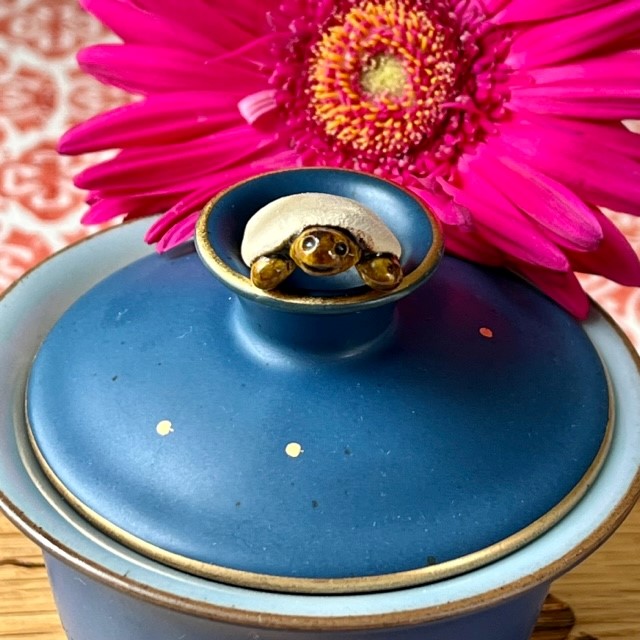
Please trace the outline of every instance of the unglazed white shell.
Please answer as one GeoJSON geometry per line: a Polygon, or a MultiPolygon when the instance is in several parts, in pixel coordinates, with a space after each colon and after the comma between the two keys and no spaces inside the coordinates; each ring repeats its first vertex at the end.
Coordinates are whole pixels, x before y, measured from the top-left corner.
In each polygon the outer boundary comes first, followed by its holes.
{"type": "Polygon", "coordinates": [[[307,227],[320,226],[338,227],[351,233],[363,249],[375,253],[390,253],[399,258],[401,254],[401,246],[394,234],[376,214],[357,201],[344,197],[322,193],[302,193],[279,198],[269,203],[256,212],[247,223],[240,252],[244,261],[249,267],[258,257],[278,252],[307,227]]]}

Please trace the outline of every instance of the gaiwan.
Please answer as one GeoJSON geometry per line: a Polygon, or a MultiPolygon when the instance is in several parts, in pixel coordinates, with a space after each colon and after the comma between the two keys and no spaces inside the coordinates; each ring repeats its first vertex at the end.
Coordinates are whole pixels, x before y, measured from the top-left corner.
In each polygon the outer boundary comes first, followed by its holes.
{"type": "Polygon", "coordinates": [[[63,624],[72,640],[245,640],[254,639],[528,640],[551,581],[583,559],[611,534],[638,497],[640,380],[634,356],[616,326],[596,308],[582,325],[515,276],[442,256],[442,234],[431,212],[400,187],[365,174],[329,169],[302,169],[263,175],[227,190],[207,206],[197,226],[196,248],[158,257],[143,246],[144,220],[110,230],[64,252],[23,279],[0,303],[2,382],[0,386],[0,504],[9,517],[42,547],[63,624]],[[271,289],[254,285],[250,268],[259,256],[289,258],[296,239],[318,225],[343,234],[361,251],[361,258],[339,274],[309,273],[298,266],[271,289]],[[359,228],[317,215],[286,232],[253,236],[248,222],[263,208],[299,201],[303,194],[373,213],[398,244],[384,248],[361,239],[359,228]],[[391,254],[403,275],[393,287],[370,287],[357,268],[368,254],[391,254]],[[242,250],[248,231],[250,251],[242,250]]]}

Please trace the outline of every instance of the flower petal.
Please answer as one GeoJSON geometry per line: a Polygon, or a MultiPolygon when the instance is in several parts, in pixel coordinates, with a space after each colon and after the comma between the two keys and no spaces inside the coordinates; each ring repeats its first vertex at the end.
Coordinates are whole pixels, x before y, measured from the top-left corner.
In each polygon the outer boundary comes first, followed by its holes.
{"type": "Polygon", "coordinates": [[[557,114],[577,118],[615,120],[640,117],[640,51],[630,51],[609,56],[596,58],[569,65],[555,66],[532,70],[527,74],[532,82],[518,86],[514,86],[512,90],[510,104],[518,108],[545,114],[557,114]]]}
{"type": "Polygon", "coordinates": [[[106,149],[167,144],[184,141],[209,134],[242,123],[236,104],[240,94],[229,92],[180,92],[150,96],[144,100],[123,106],[99,115],[72,128],[61,137],[58,148],[61,153],[72,155],[106,149]]]}
{"type": "Polygon", "coordinates": [[[502,147],[505,155],[516,157],[571,188],[576,194],[588,202],[627,213],[640,214],[640,163],[633,155],[638,153],[638,135],[627,131],[617,122],[608,126],[551,118],[533,116],[502,124],[499,138],[493,138],[491,142],[493,150],[502,147]]]}
{"type": "MultiPolygon", "coordinates": [[[[157,246],[158,252],[165,252],[186,241],[192,239],[195,229],[195,225],[200,214],[200,210],[211,198],[222,190],[238,182],[272,167],[273,158],[221,172],[216,180],[210,180],[200,189],[189,194],[175,205],[151,227],[145,238],[148,243],[158,242],[157,246]]],[[[279,164],[288,160],[294,161],[295,157],[289,150],[273,156],[278,159],[278,166],[288,166],[279,164]]]]}
{"type": "Polygon", "coordinates": [[[505,8],[493,21],[498,24],[508,24],[516,22],[535,21],[541,21],[585,12],[602,6],[611,4],[611,0],[538,0],[534,2],[530,0],[512,0],[507,3],[505,8]]]}
{"type": "Polygon", "coordinates": [[[267,89],[251,94],[245,97],[238,102],[238,110],[247,123],[252,125],[261,118],[277,108],[276,91],[272,89],[267,89]]]}
{"type": "Polygon", "coordinates": [[[515,35],[507,63],[512,68],[532,68],[555,64],[589,55],[598,50],[619,51],[640,46],[640,13],[637,0],[621,0],[607,3],[591,11],[559,19],[542,21],[527,29],[522,30],[515,35]]]}
{"type": "MultiPolygon", "coordinates": [[[[266,9],[260,10],[260,4],[265,5],[264,0],[257,0],[251,4],[246,0],[235,0],[225,3],[218,1],[212,3],[205,0],[188,0],[185,4],[174,0],[136,0],[136,4],[145,9],[151,14],[157,14],[178,25],[183,25],[195,34],[210,40],[214,40],[225,49],[232,49],[251,39],[257,34],[267,30],[266,9]],[[235,18],[236,12],[244,9],[251,20],[235,18]]],[[[269,7],[274,9],[275,2],[270,2],[269,7]]]]}
{"type": "Polygon", "coordinates": [[[205,87],[219,88],[235,92],[240,91],[248,93],[265,87],[265,78],[257,69],[251,70],[233,63],[217,62],[186,52],[166,47],[133,44],[113,45],[106,44],[88,47],[79,52],[78,61],[82,69],[104,83],[116,86],[132,93],[149,94],[182,91],[201,90],[205,87]]]}
{"type": "Polygon", "coordinates": [[[123,151],[112,159],[90,167],[76,176],[75,185],[85,189],[105,189],[116,190],[122,194],[133,194],[143,191],[153,190],[159,187],[182,183],[232,165],[239,162],[246,162],[262,153],[268,152],[268,147],[274,143],[274,137],[267,137],[246,125],[237,127],[194,140],[185,143],[123,151]]]}
{"type": "Polygon", "coordinates": [[[514,256],[517,260],[529,263],[549,269],[561,271],[569,269],[569,263],[562,251],[553,243],[508,200],[503,193],[488,182],[470,167],[463,175],[463,185],[459,188],[441,181],[442,188],[459,203],[467,207],[473,214],[474,227],[478,235],[504,253],[514,256]]]}
{"type": "Polygon", "coordinates": [[[445,227],[445,245],[448,252],[471,261],[491,266],[507,268],[516,272],[576,317],[583,319],[587,316],[589,309],[589,301],[575,275],[570,271],[554,271],[535,266],[528,263],[514,260],[512,256],[503,254],[487,243],[486,239],[473,232],[465,231],[455,227],[445,227]]]}
{"type": "Polygon", "coordinates": [[[557,242],[568,248],[579,250],[592,250],[598,246],[602,238],[602,231],[589,206],[572,191],[553,179],[512,157],[504,155],[498,159],[485,147],[484,151],[472,166],[472,170],[478,171],[507,197],[519,210],[524,212],[534,221],[553,233],[557,242]]]}
{"type": "Polygon", "coordinates": [[[492,16],[495,14],[497,14],[505,8],[512,0],[483,0],[483,4],[487,12],[487,14],[492,16]]]}
{"type": "Polygon", "coordinates": [[[577,319],[584,320],[588,315],[590,308],[590,300],[573,272],[556,272],[543,269],[527,264],[519,264],[517,269],[520,274],[533,285],[552,299],[577,319]]]}
{"type": "Polygon", "coordinates": [[[216,10],[225,14],[228,19],[242,27],[247,32],[257,36],[261,34],[267,26],[267,20],[257,19],[256,16],[267,16],[273,11],[278,9],[279,0],[234,0],[234,2],[220,1],[216,2],[216,10]]]}
{"type": "Polygon", "coordinates": [[[503,266],[506,262],[504,254],[488,243],[474,232],[467,228],[462,228],[455,225],[446,225],[444,229],[445,246],[447,251],[465,259],[492,266],[503,266]]]}
{"type": "Polygon", "coordinates": [[[119,216],[125,216],[129,219],[143,217],[160,213],[166,209],[166,198],[158,197],[150,197],[145,195],[141,197],[132,197],[101,199],[94,203],[82,217],[82,224],[100,224],[119,216]]]}
{"type": "Polygon", "coordinates": [[[247,164],[234,167],[200,178],[197,183],[193,185],[188,193],[182,197],[158,220],[154,224],[147,233],[146,240],[151,243],[160,241],[159,250],[164,251],[174,245],[163,239],[165,236],[170,237],[171,228],[180,223],[195,210],[199,210],[215,195],[229,186],[254,175],[276,168],[295,166],[295,155],[289,150],[285,150],[280,153],[275,153],[268,157],[247,164]]]}
{"type": "Polygon", "coordinates": [[[158,252],[165,252],[179,245],[192,239],[194,235],[195,226],[199,217],[199,212],[193,212],[184,219],[174,225],[158,243],[157,248],[158,252]]]}
{"type": "Polygon", "coordinates": [[[626,238],[611,221],[606,215],[594,208],[593,214],[598,220],[604,235],[603,239],[596,251],[586,252],[568,252],[573,269],[580,272],[598,274],[627,286],[640,286],[640,260],[626,238]]]}
{"type": "MultiPolygon", "coordinates": [[[[177,226],[183,230],[177,234],[183,238],[185,220],[190,220],[193,213],[197,216],[206,203],[219,192],[235,183],[250,177],[255,171],[249,166],[242,166],[216,174],[207,179],[201,181],[201,185],[174,204],[166,213],[153,224],[146,234],[145,240],[149,243],[158,242],[158,251],[162,252],[172,248],[177,243],[172,241],[175,236],[173,231],[177,226]]],[[[195,223],[190,233],[194,233],[195,223]]]]}
{"type": "MultiPolygon", "coordinates": [[[[156,44],[161,42],[163,46],[180,48],[209,56],[218,55],[226,50],[215,39],[201,35],[191,29],[184,27],[175,20],[169,20],[155,12],[146,11],[124,0],[80,0],[81,5],[127,43],[144,44],[156,44]]],[[[190,13],[182,10],[180,13],[190,13]]]]}
{"type": "Polygon", "coordinates": [[[573,88],[587,87],[595,84],[606,87],[619,85],[623,87],[637,87],[640,77],[640,51],[632,50],[605,56],[600,56],[569,64],[550,66],[535,69],[527,70],[527,76],[534,82],[536,87],[544,87],[544,91],[562,88],[568,88],[569,94],[573,88]]]}
{"type": "Polygon", "coordinates": [[[472,216],[467,208],[456,203],[449,197],[437,193],[435,189],[425,189],[414,186],[410,186],[410,190],[420,197],[435,213],[442,223],[448,225],[454,225],[457,227],[463,227],[471,224],[472,216]]]}

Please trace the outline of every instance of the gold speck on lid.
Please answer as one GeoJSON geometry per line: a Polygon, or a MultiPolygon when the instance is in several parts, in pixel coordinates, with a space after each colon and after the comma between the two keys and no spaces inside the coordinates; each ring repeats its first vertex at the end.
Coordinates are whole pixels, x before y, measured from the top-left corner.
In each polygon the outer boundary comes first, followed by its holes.
{"type": "Polygon", "coordinates": [[[289,442],[285,447],[285,452],[289,457],[296,458],[300,456],[304,451],[304,450],[300,444],[296,442],[289,442]]]}
{"type": "Polygon", "coordinates": [[[173,426],[170,420],[165,419],[158,422],[156,426],[156,432],[161,436],[166,436],[174,432],[173,426]]]}
{"type": "Polygon", "coordinates": [[[479,331],[480,335],[488,339],[493,338],[494,334],[492,330],[487,327],[483,327],[479,329],[479,331]]]}

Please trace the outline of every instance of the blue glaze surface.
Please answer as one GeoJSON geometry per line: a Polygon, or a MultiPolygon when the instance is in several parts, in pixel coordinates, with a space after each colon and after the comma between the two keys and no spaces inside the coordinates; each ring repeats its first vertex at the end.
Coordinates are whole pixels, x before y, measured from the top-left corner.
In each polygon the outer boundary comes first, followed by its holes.
{"type": "Polygon", "coordinates": [[[608,402],[605,377],[597,355],[581,327],[540,294],[513,278],[447,258],[427,286],[392,306],[318,319],[241,302],[208,274],[194,254],[173,258],[151,256],[135,263],[102,282],[70,308],[48,336],[34,364],[28,387],[28,415],[39,448],[67,489],[107,520],[162,549],[222,566],[261,573],[300,577],[353,577],[402,571],[463,556],[514,534],[553,508],[580,480],[600,449],[607,420],[608,402]],[[160,420],[170,420],[174,431],[163,438],[155,430],[160,420]],[[294,459],[284,452],[288,442],[300,443],[304,452],[294,459]],[[493,339],[480,336],[482,326],[493,330],[493,339]]]}
{"type": "Polygon", "coordinates": [[[262,628],[257,633],[245,626],[206,619],[164,607],[158,607],[104,585],[72,569],[50,556],[45,556],[48,574],[56,591],[56,602],[63,625],[69,637],[75,640],[111,640],[118,638],[129,640],[175,640],[181,638],[192,640],[486,640],[529,640],[539,612],[548,589],[548,584],[539,585],[515,597],[470,615],[463,615],[413,626],[378,628],[352,631],[321,629],[292,631],[262,628]]]}

